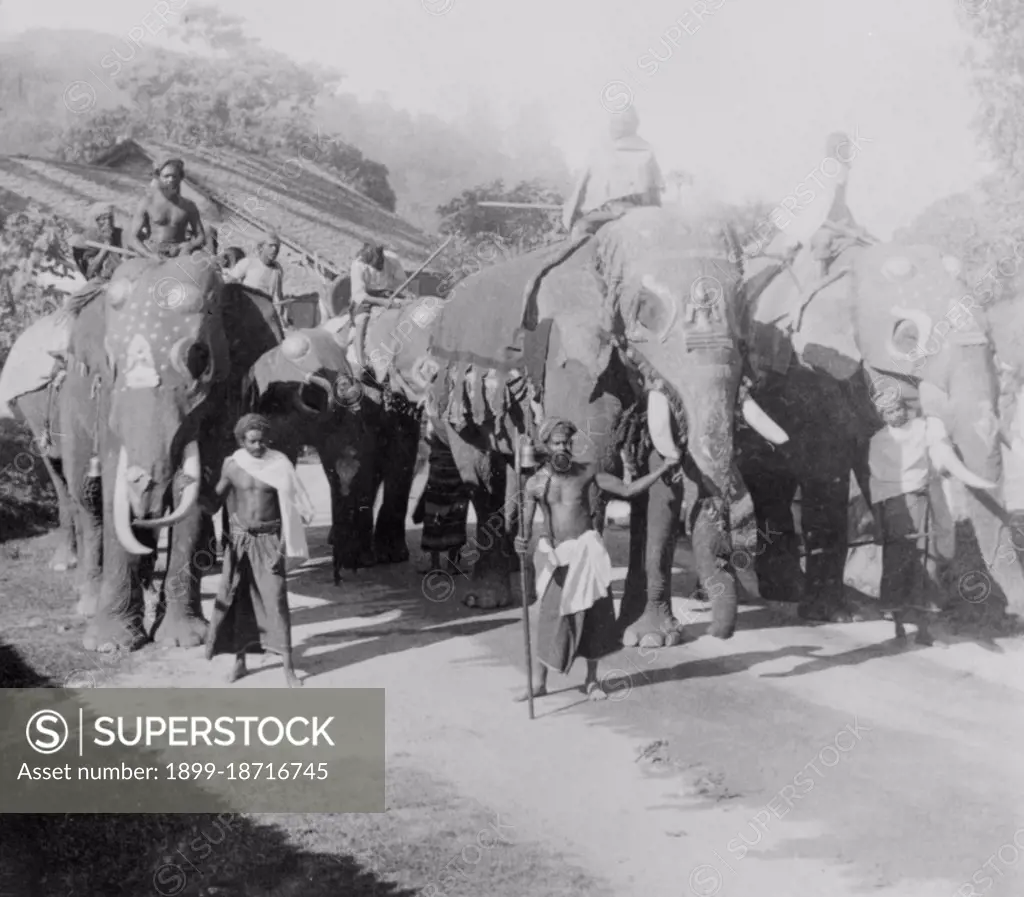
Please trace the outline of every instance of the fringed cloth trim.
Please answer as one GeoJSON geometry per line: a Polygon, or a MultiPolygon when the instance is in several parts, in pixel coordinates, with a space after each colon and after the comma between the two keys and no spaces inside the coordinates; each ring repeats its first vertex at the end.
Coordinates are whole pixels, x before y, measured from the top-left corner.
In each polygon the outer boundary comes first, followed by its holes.
{"type": "Polygon", "coordinates": [[[517,371],[507,372],[492,368],[485,368],[472,364],[451,365],[435,380],[428,397],[429,415],[450,424],[458,433],[472,424],[480,428],[493,427],[497,438],[511,447],[515,430],[524,427],[523,404],[528,401],[533,391],[525,374],[517,371]]]}

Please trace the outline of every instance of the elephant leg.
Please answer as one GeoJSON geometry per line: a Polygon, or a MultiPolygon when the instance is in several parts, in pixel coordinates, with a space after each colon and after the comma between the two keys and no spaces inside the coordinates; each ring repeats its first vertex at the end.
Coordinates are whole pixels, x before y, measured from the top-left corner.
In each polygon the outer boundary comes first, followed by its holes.
{"type": "Polygon", "coordinates": [[[851,466],[848,462],[841,469],[829,471],[833,475],[801,482],[801,522],[806,554],[806,591],[798,609],[801,619],[823,622],[850,622],[853,618],[844,603],[844,572],[848,549],[848,528],[847,511],[849,500],[851,466]]]}
{"type": "MultiPolygon", "coordinates": [[[[638,525],[635,531],[631,523],[631,548],[634,541],[642,547],[643,580],[645,584],[644,601],[639,614],[635,596],[628,602],[624,599],[620,619],[629,622],[624,628],[622,639],[625,646],[658,647],[669,647],[681,644],[684,638],[682,625],[673,613],[671,603],[671,572],[683,494],[682,484],[666,484],[662,478],[647,493],[646,509],[634,506],[631,516],[636,516],[638,525]]],[[[664,459],[652,449],[649,467],[659,466],[664,459]]]]}
{"type": "Polygon", "coordinates": [[[340,583],[341,570],[353,571],[375,565],[376,559],[373,549],[373,510],[375,501],[378,464],[377,457],[381,450],[381,433],[379,417],[375,416],[369,420],[365,418],[346,423],[332,433],[317,450],[325,466],[329,464],[334,473],[333,491],[336,485],[337,495],[332,495],[332,525],[329,537],[332,547],[335,585],[340,583]]]}
{"type": "Polygon", "coordinates": [[[390,416],[382,475],[383,495],[374,530],[374,551],[379,563],[402,563],[410,558],[406,539],[405,526],[419,445],[421,428],[418,420],[406,414],[395,413],[390,416]]]}
{"type": "Polygon", "coordinates": [[[804,594],[804,576],[800,564],[800,542],[793,513],[793,506],[798,482],[788,471],[766,471],[759,469],[748,469],[744,475],[753,502],[757,520],[758,542],[755,564],[759,591],[764,601],[799,602],[804,594]]]}
{"type": "Polygon", "coordinates": [[[507,462],[501,454],[485,452],[468,444],[446,426],[449,445],[463,481],[472,488],[471,496],[477,519],[476,532],[469,540],[460,557],[460,566],[452,585],[452,592],[462,591],[462,600],[468,607],[491,609],[508,606],[512,603],[505,501],[507,462]]]}
{"type": "Polygon", "coordinates": [[[49,568],[60,573],[77,567],[77,539],[75,527],[75,517],[64,474],[62,459],[52,458],[43,453],[42,461],[53,483],[58,501],[60,538],[50,562],[49,568]]]}
{"type": "MultiPolygon", "coordinates": [[[[121,545],[111,525],[103,534],[103,557],[102,580],[96,607],[83,637],[83,646],[88,650],[106,653],[113,651],[134,651],[148,641],[144,628],[143,567],[135,557],[128,554],[121,545]]],[[[135,533],[139,542],[156,550],[156,532],[140,530],[135,533]]],[[[112,487],[104,486],[104,493],[109,487],[111,499],[105,497],[104,520],[112,519],[112,487]]],[[[114,475],[112,470],[103,480],[106,484],[114,475]]]]}
{"type": "MultiPolygon", "coordinates": [[[[82,617],[92,617],[98,608],[102,588],[103,554],[103,526],[100,508],[91,509],[80,501],[72,499],[72,508],[73,524],[78,530],[79,563],[77,570],[77,583],[78,601],[75,612],[82,617]]],[[[69,481],[69,489],[73,485],[69,481]]]]}
{"type": "Polygon", "coordinates": [[[174,526],[171,534],[166,573],[163,589],[164,617],[154,625],[151,635],[155,642],[166,647],[194,647],[204,643],[208,625],[201,608],[201,577],[211,566],[206,549],[214,539],[211,524],[207,526],[207,517],[196,507],[186,518],[174,526]]]}
{"type": "Polygon", "coordinates": [[[71,413],[77,396],[71,388],[66,388],[61,395],[61,462],[66,486],[72,525],[76,531],[78,562],[76,583],[78,598],[76,613],[84,617],[92,617],[99,605],[103,574],[103,498],[101,480],[86,477],[91,451],[91,440],[75,424],[75,416],[71,413]]]}

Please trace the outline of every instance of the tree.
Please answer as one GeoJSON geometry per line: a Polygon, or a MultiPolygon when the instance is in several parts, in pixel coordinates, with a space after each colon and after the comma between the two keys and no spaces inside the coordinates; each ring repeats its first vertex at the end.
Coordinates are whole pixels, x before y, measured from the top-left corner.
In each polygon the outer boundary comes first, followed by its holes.
{"type": "Polygon", "coordinates": [[[498,179],[486,184],[463,191],[460,196],[437,208],[437,213],[443,220],[441,231],[445,234],[458,234],[471,242],[496,242],[525,251],[556,239],[560,228],[558,211],[553,211],[479,206],[479,201],[488,200],[523,203],[560,205],[565,201],[560,193],[537,180],[523,181],[510,189],[506,189],[502,180],[498,179]]]}
{"type": "Polygon", "coordinates": [[[397,203],[386,166],[369,158],[334,134],[324,134],[314,118],[318,98],[335,92],[342,79],[341,73],[323,67],[296,63],[285,55],[266,48],[243,31],[244,20],[209,6],[193,5],[177,29],[182,40],[198,52],[191,56],[155,48],[119,72],[117,83],[127,96],[127,104],[81,116],[51,143],[51,151],[61,160],[89,162],[123,136],[164,140],[189,147],[224,146],[251,153],[294,149],[314,144],[327,148],[317,161],[347,183],[391,212],[397,203]]]}
{"type": "Polygon", "coordinates": [[[40,287],[34,275],[36,270],[47,265],[47,261],[61,263],[72,256],[68,242],[72,232],[70,226],[59,217],[45,213],[35,206],[29,206],[26,210],[6,216],[0,229],[0,368],[5,363],[11,347],[22,331],[40,317],[59,308],[64,295],[52,287],[40,287]]]}
{"type": "Polygon", "coordinates": [[[461,279],[486,267],[557,240],[561,237],[558,213],[552,211],[481,207],[480,200],[495,200],[526,203],[561,204],[563,199],[560,193],[538,181],[523,181],[508,190],[501,179],[467,190],[436,210],[442,219],[441,232],[454,238],[437,262],[448,273],[442,286],[448,291],[461,279]]]}

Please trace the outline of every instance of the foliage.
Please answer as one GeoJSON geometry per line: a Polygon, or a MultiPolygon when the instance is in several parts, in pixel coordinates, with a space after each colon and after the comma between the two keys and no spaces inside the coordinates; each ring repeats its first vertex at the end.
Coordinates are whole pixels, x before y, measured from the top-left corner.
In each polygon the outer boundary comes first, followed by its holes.
{"type": "Polygon", "coordinates": [[[962,16],[966,27],[976,40],[975,45],[968,50],[965,60],[974,77],[974,84],[980,103],[975,124],[1001,169],[1010,172],[1024,171],[1024,66],[1020,63],[1024,56],[1024,9],[1017,0],[987,0],[983,3],[972,3],[968,14],[962,16]]]}
{"type": "Polygon", "coordinates": [[[562,237],[559,213],[553,211],[507,208],[480,207],[479,201],[486,200],[542,204],[561,204],[564,198],[557,191],[537,180],[523,181],[508,190],[500,178],[465,191],[436,210],[442,219],[441,232],[453,238],[437,263],[448,272],[443,285],[449,289],[463,278],[488,266],[558,240],[562,237]]]}
{"type": "MultiPolygon", "coordinates": [[[[107,53],[99,64],[114,75],[123,100],[111,108],[95,109],[81,115],[48,143],[49,152],[61,160],[87,163],[124,137],[162,140],[189,147],[224,146],[251,153],[293,149],[321,136],[313,115],[317,97],[334,92],[342,81],[339,73],[315,66],[298,64],[282,54],[265,48],[243,31],[244,19],[206,6],[193,6],[177,28],[177,35],[195,54],[189,55],[152,48],[130,64],[122,64],[120,54],[107,53]]],[[[317,160],[338,177],[392,212],[397,201],[384,164],[365,158],[360,151],[328,133],[328,152],[317,160]]]]}
{"type": "Polygon", "coordinates": [[[34,321],[58,308],[64,295],[50,286],[42,287],[36,282],[34,271],[51,267],[61,268],[72,256],[67,242],[73,231],[66,222],[56,216],[45,214],[36,207],[31,206],[23,212],[7,216],[0,231],[0,368],[4,364],[11,347],[19,334],[34,321]]]}

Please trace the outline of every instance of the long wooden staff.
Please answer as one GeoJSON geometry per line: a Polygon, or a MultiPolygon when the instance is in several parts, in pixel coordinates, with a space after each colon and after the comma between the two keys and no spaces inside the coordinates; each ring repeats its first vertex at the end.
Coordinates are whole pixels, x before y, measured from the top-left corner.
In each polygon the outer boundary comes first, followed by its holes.
{"type": "Polygon", "coordinates": [[[410,275],[406,279],[399,287],[395,289],[389,299],[388,307],[390,308],[395,298],[404,288],[410,284],[415,277],[419,275],[448,244],[454,237],[453,233],[410,275]]]}
{"type": "MultiPolygon", "coordinates": [[[[534,703],[532,673],[532,658],[529,613],[529,597],[527,589],[527,564],[526,551],[522,549],[519,553],[520,561],[520,581],[522,596],[522,614],[524,635],[528,704],[530,721],[534,719],[534,703]]],[[[524,415],[526,434],[519,438],[515,454],[516,493],[518,512],[518,530],[520,542],[524,539],[526,530],[524,489],[522,479],[522,457],[526,440],[531,438],[531,412],[528,392],[524,415]]]]}

